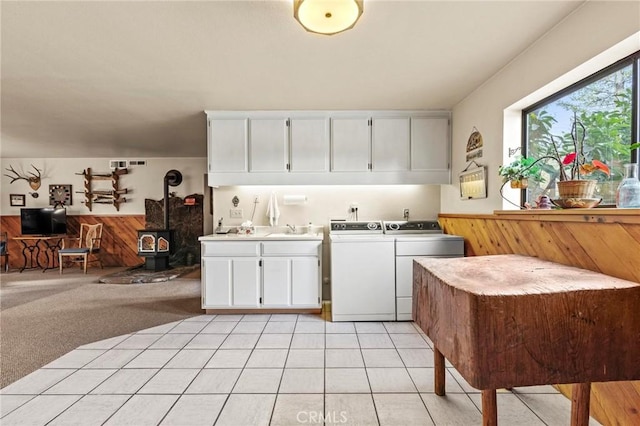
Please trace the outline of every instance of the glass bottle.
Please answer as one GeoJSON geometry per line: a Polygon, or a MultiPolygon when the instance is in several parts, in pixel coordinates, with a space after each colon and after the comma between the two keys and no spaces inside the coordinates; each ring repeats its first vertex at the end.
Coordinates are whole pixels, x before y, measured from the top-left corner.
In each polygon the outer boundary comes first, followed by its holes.
{"type": "Polygon", "coordinates": [[[640,208],[640,180],[638,180],[638,164],[636,163],[624,164],[625,170],[625,177],[617,188],[616,199],[616,206],[619,208],[640,208]]]}

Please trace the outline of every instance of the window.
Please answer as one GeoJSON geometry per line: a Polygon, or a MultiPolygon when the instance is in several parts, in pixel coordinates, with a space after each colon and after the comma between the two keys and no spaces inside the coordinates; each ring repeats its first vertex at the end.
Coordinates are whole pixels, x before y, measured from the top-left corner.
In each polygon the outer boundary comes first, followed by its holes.
{"type": "MultiPolygon", "coordinates": [[[[596,195],[602,198],[602,205],[615,205],[615,196],[617,187],[624,175],[624,164],[638,161],[638,150],[630,151],[629,144],[640,141],[638,133],[640,120],[638,107],[640,52],[636,53],[601,71],[530,107],[523,111],[523,150],[527,157],[538,158],[553,154],[557,149],[561,158],[574,151],[572,137],[572,129],[574,122],[578,123],[578,139],[584,138],[584,153],[586,161],[598,160],[607,165],[611,171],[609,176],[596,171],[588,177],[598,180],[596,195]]],[[[543,182],[529,182],[529,188],[522,193],[525,200],[534,200],[541,195],[549,195],[552,199],[556,198],[556,183],[558,176],[558,164],[553,161],[542,160],[538,163],[542,169],[543,182]]]]}

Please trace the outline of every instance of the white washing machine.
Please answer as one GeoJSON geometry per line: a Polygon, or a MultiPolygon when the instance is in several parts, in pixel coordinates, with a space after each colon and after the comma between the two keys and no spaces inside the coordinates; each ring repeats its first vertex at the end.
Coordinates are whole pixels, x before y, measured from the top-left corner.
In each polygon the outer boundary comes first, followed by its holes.
{"type": "Polygon", "coordinates": [[[330,225],[331,257],[331,299],[332,321],[392,321],[396,319],[395,276],[395,240],[384,235],[381,221],[352,222],[332,221],[330,225]]]}
{"type": "Polygon", "coordinates": [[[464,257],[464,238],[459,236],[444,234],[437,221],[431,221],[383,221],[384,231],[388,238],[394,239],[395,245],[395,274],[396,286],[395,290],[396,320],[403,321],[412,319],[413,268],[413,260],[426,257],[464,257]]]}

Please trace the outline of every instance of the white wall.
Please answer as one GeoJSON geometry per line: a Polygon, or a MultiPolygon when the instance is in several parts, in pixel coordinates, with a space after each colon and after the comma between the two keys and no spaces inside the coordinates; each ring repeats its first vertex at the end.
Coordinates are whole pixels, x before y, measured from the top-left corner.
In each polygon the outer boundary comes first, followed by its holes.
{"type": "Polygon", "coordinates": [[[222,216],[224,225],[239,225],[242,221],[251,219],[254,196],[258,196],[259,201],[254,217],[254,225],[268,225],[266,211],[271,191],[277,192],[280,214],[279,225],[291,224],[306,225],[310,220],[313,224],[328,226],[330,219],[347,219],[349,205],[354,202],[358,203],[359,220],[402,220],[402,212],[404,208],[410,208],[410,219],[435,219],[440,210],[440,185],[365,185],[355,186],[341,185],[322,186],[229,186],[214,189],[214,218],[216,222],[222,216]],[[283,195],[306,195],[308,199],[307,205],[283,205],[283,195]],[[230,219],[230,211],[234,195],[240,199],[239,208],[243,209],[244,219],[230,219]]]}
{"type": "Polygon", "coordinates": [[[452,172],[454,184],[443,186],[441,193],[442,213],[489,213],[504,206],[499,193],[501,182],[497,173],[498,166],[502,164],[507,146],[520,146],[519,113],[523,108],[580,79],[640,49],[640,2],[591,1],[586,3],[545,35],[493,77],[453,108],[452,149],[452,172]],[[455,176],[466,167],[465,152],[467,140],[475,126],[482,134],[484,141],[484,156],[477,162],[488,166],[489,186],[487,199],[463,201],[459,199],[459,191],[455,176]],[[624,40],[623,46],[615,46],[624,40]]]}
{"type": "MultiPolygon", "coordinates": [[[[9,194],[26,194],[26,207],[44,207],[49,205],[49,184],[71,184],[73,192],[73,204],[67,207],[67,213],[73,215],[91,214],[96,215],[141,215],[145,214],[144,203],[145,198],[160,200],[163,196],[163,178],[167,171],[175,169],[182,173],[183,181],[179,186],[169,188],[181,197],[194,193],[201,194],[205,192],[204,179],[207,163],[205,158],[135,158],[146,160],[147,166],[129,166],[129,173],[120,177],[120,187],[129,189],[130,193],[125,195],[127,202],[120,205],[119,213],[112,205],[94,205],[92,212],[83,204],[84,194],[75,192],[84,190],[84,180],[82,175],[75,175],[90,167],[93,173],[109,173],[109,158],[14,158],[6,159],[2,158],[0,162],[2,168],[0,210],[0,215],[18,215],[20,207],[10,207],[9,194]],[[42,170],[42,183],[37,192],[40,196],[34,199],[29,193],[34,192],[26,181],[18,180],[11,184],[11,179],[3,175],[10,173],[5,170],[11,166],[23,175],[32,170],[31,164],[42,170]]],[[[110,181],[94,181],[94,188],[112,189],[110,181]]],[[[210,212],[205,205],[205,216],[210,212]]]]}

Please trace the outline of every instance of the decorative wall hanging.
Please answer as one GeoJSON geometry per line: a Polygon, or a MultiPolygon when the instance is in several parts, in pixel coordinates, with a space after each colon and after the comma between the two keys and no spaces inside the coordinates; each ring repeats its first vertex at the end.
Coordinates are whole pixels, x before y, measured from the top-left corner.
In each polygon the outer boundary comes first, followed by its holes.
{"type": "Polygon", "coordinates": [[[112,204],[118,212],[121,204],[127,201],[126,197],[121,197],[121,195],[129,193],[127,188],[120,188],[119,183],[120,176],[128,174],[128,169],[117,169],[109,173],[93,173],[90,167],[81,172],[75,174],[84,176],[84,191],[79,193],[84,193],[86,199],[81,203],[85,204],[91,212],[94,204],[112,204]],[[111,188],[106,187],[105,189],[93,188],[93,182],[99,180],[111,182],[111,188]]]}
{"type": "Polygon", "coordinates": [[[23,207],[27,204],[25,202],[25,198],[26,198],[24,194],[10,194],[10,206],[15,207],[23,207]]]}
{"type": "Polygon", "coordinates": [[[26,180],[29,184],[32,190],[36,191],[40,188],[41,184],[41,174],[42,170],[38,169],[32,164],[30,165],[36,170],[37,174],[32,173],[34,172],[28,172],[33,176],[28,176],[26,175],[22,176],[11,166],[6,170],[11,172],[16,176],[7,175],[9,174],[3,174],[12,179],[10,183],[12,183],[18,180],[26,180]]]}
{"type": "Polygon", "coordinates": [[[480,166],[480,165],[473,160],[459,175],[460,191],[460,196],[461,200],[465,200],[483,198],[487,198],[486,166],[480,166]],[[473,163],[478,167],[470,170],[469,168],[473,163]]]}
{"type": "Polygon", "coordinates": [[[72,205],[72,185],[68,184],[56,184],[52,185],[49,185],[49,204],[53,206],[61,205],[64,206],[68,206],[72,205]]]}
{"type": "Polygon", "coordinates": [[[466,161],[468,162],[478,158],[481,158],[482,156],[483,139],[481,134],[478,129],[474,126],[471,134],[468,139],[466,149],[466,161]]]}

